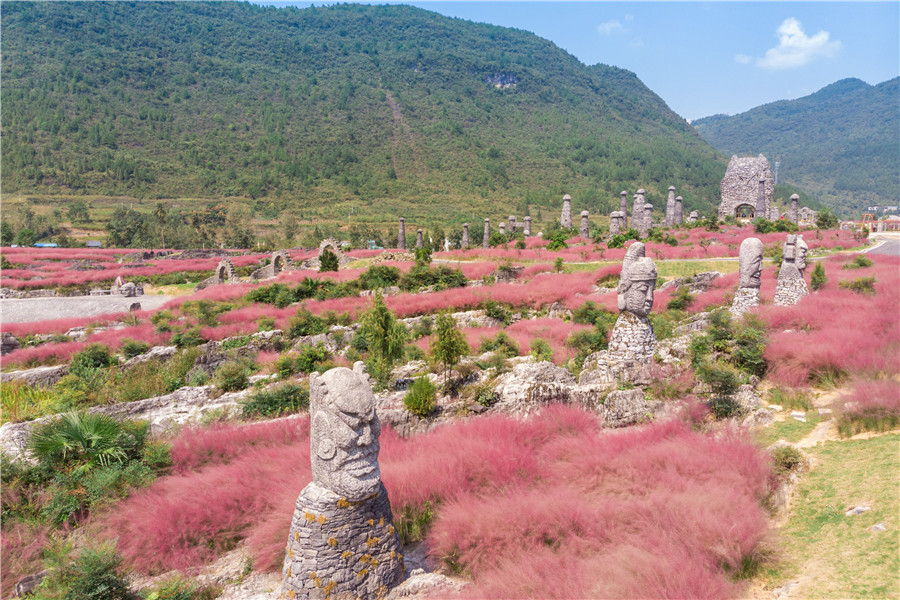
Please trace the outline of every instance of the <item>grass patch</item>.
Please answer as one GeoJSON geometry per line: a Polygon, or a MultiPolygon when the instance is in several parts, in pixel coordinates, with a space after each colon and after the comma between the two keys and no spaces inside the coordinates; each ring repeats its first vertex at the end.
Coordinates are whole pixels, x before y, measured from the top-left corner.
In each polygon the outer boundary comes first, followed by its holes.
{"type": "Polygon", "coordinates": [[[663,260],[655,261],[659,277],[671,278],[692,276],[702,272],[716,271],[726,274],[739,271],[739,261],[735,260],[712,260],[693,261],[681,260],[663,260]]]}
{"type": "Polygon", "coordinates": [[[780,564],[766,573],[767,587],[776,587],[786,580],[800,577],[802,582],[798,598],[897,598],[897,574],[900,570],[900,539],[897,534],[900,523],[900,500],[897,495],[900,479],[899,435],[893,434],[865,440],[828,442],[812,449],[813,470],[801,479],[791,506],[789,520],[782,529],[780,543],[785,556],[780,564]],[[871,510],[855,516],[844,516],[845,511],[856,505],[870,506],[871,510]],[[882,522],[888,531],[874,533],[870,528],[882,522]]]}
{"type": "Polygon", "coordinates": [[[767,447],[781,439],[794,443],[798,442],[809,434],[822,419],[816,412],[808,413],[806,417],[807,422],[801,422],[787,415],[784,421],[778,421],[767,427],[760,427],[755,432],[755,440],[763,447],[767,447]]]}

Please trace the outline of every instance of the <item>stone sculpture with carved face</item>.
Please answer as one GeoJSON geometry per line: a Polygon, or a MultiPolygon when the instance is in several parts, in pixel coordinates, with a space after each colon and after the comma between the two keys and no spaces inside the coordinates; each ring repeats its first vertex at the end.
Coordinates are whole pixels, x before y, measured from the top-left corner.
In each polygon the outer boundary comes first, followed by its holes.
{"type": "Polygon", "coordinates": [[[627,284],[622,294],[624,297],[620,304],[625,304],[623,310],[642,317],[647,317],[652,309],[654,298],[654,291],[657,278],[657,272],[654,262],[649,258],[644,257],[638,259],[631,267],[627,284]]]}
{"type": "Polygon", "coordinates": [[[740,282],[739,286],[743,288],[759,288],[761,284],[761,272],[763,260],[763,242],[757,238],[747,238],[741,244],[739,252],[739,264],[740,282]]]}
{"type": "Polygon", "coordinates": [[[798,270],[802,273],[806,266],[806,257],[808,250],[808,246],[803,239],[802,235],[798,235],[796,241],[796,254],[795,263],[798,270]]]}
{"type": "Polygon", "coordinates": [[[363,363],[357,362],[352,370],[342,367],[334,368],[321,375],[315,373],[310,376],[311,442],[311,457],[313,482],[351,501],[358,501],[377,493],[380,485],[380,473],[378,462],[380,423],[375,411],[375,400],[370,387],[363,363]]]}

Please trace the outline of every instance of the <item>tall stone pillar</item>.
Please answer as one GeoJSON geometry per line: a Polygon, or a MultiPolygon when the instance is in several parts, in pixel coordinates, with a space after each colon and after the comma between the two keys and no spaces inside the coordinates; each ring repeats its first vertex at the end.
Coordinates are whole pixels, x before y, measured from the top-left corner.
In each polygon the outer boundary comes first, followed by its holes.
{"type": "Polygon", "coordinates": [[[798,223],[799,198],[799,194],[793,194],[790,196],[791,204],[790,209],[789,218],[794,224],[798,223]]]}
{"type": "Polygon", "coordinates": [[[571,229],[572,225],[571,210],[571,199],[570,195],[566,194],[563,198],[563,205],[561,214],[560,223],[561,227],[567,229],[571,229]]]}
{"type": "Polygon", "coordinates": [[[646,238],[653,223],[652,220],[652,204],[645,203],[643,209],[643,218],[641,222],[640,237],[642,238],[646,238]]]}
{"type": "Polygon", "coordinates": [[[586,240],[590,240],[589,231],[589,211],[583,211],[579,214],[581,218],[579,232],[580,236],[586,240]]]}
{"type": "Polygon", "coordinates": [[[517,223],[515,215],[510,215],[508,218],[508,227],[507,229],[510,235],[514,235],[516,231],[516,225],[517,223]]]}
{"type": "Polygon", "coordinates": [[[619,210],[622,214],[624,218],[624,221],[622,225],[623,229],[626,230],[628,229],[628,223],[627,200],[627,193],[624,189],[620,194],[620,206],[619,210]]]}
{"type": "Polygon", "coordinates": [[[405,223],[405,219],[401,217],[400,219],[398,239],[398,248],[402,250],[406,250],[406,240],[405,223]]]}
{"type": "Polygon", "coordinates": [[[644,215],[644,206],[645,202],[644,197],[645,192],[643,189],[639,189],[633,198],[632,217],[632,227],[637,230],[640,231],[642,227],[642,223],[644,215]]]}
{"type": "Polygon", "coordinates": [[[766,181],[765,177],[758,180],[758,187],[756,208],[754,216],[757,217],[768,218],[766,200],[766,191],[765,193],[766,181]]]}
{"type": "Polygon", "coordinates": [[[683,198],[680,196],[675,197],[674,222],[675,225],[683,225],[683,198]]]}
{"type": "Polygon", "coordinates": [[[482,248],[490,248],[489,242],[490,234],[490,219],[485,217],[484,222],[484,228],[483,241],[482,248]]]}
{"type": "Polygon", "coordinates": [[[532,219],[529,215],[524,218],[524,233],[525,237],[530,237],[531,233],[531,227],[532,219]]]}
{"type": "Polygon", "coordinates": [[[741,244],[739,252],[739,271],[740,277],[739,286],[734,298],[730,311],[734,316],[738,316],[750,309],[759,305],[759,294],[761,283],[761,275],[764,249],[762,241],[757,238],[750,237],[745,239],[741,244]]]}
{"type": "Polygon", "coordinates": [[[665,227],[672,227],[675,222],[675,187],[671,185],[668,190],[665,219],[665,227]]]}
{"type": "Polygon", "coordinates": [[[469,224],[464,222],[463,227],[463,231],[461,243],[461,247],[464,249],[469,247],[469,224]]]}
{"type": "Polygon", "coordinates": [[[419,228],[418,230],[417,228],[416,239],[416,248],[422,248],[423,246],[423,232],[421,228],[419,228]]]}

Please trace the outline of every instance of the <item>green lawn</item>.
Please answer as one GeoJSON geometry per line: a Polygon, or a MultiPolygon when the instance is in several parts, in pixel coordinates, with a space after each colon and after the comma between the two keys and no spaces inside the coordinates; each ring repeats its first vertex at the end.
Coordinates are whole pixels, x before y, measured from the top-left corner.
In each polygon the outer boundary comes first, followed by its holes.
{"type": "Polygon", "coordinates": [[[900,434],[891,434],[864,440],[830,441],[809,450],[814,463],[810,472],[802,476],[792,500],[788,521],[778,533],[777,546],[783,553],[779,562],[764,575],[766,587],[772,589],[788,581],[800,581],[799,587],[790,596],[794,598],[900,598],[900,546],[898,532],[900,521],[900,434]],[[870,506],[871,510],[855,516],[844,516],[846,511],[857,505],[870,506]],[[870,528],[880,522],[887,531],[875,532],[870,528]]]}

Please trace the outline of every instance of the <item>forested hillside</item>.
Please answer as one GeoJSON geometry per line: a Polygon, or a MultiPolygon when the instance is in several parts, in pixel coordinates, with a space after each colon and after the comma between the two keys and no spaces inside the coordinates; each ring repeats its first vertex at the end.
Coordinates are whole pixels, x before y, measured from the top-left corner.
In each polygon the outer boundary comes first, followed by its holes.
{"type": "Polygon", "coordinates": [[[436,218],[451,222],[558,207],[563,192],[573,195],[573,210],[610,211],[621,189],[647,188],[650,201],[663,200],[667,186],[676,185],[688,209],[712,210],[726,161],[631,72],[603,65],[589,67],[544,39],[523,31],[472,23],[405,6],[341,6],[303,9],[263,7],[239,3],[4,3],[2,13],[2,161],[4,194],[116,195],[144,199],[249,199],[256,218],[273,218],[286,208],[297,210],[301,219],[345,217],[352,211],[356,218],[436,218]]]}
{"type": "Polygon", "coordinates": [[[779,182],[800,186],[820,201],[846,216],[857,216],[866,206],[896,204],[900,190],[900,145],[897,140],[900,129],[900,77],[872,86],[858,79],[844,79],[828,86],[809,96],[794,100],[771,103],[734,116],[717,115],[694,121],[693,126],[716,148],[727,154],[765,154],[773,164],[777,156],[781,158],[779,182]]]}

